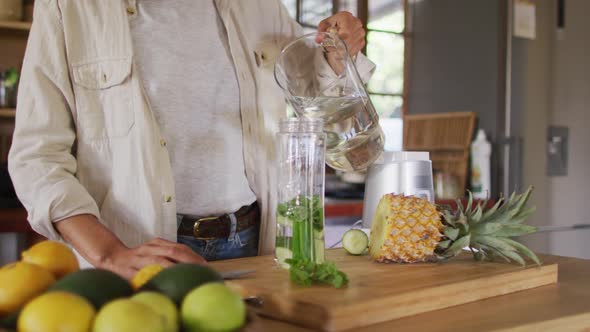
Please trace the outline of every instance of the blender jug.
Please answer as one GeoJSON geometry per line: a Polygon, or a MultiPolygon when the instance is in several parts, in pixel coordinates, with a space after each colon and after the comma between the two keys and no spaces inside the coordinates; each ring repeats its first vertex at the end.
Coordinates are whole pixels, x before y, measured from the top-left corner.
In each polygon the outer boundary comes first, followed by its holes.
{"type": "Polygon", "coordinates": [[[377,114],[344,42],[336,35],[329,33],[312,33],[301,37],[287,45],[280,54],[275,65],[275,78],[298,117],[323,119],[327,137],[326,146],[326,161],[333,169],[344,171],[355,171],[364,170],[382,154],[384,143],[384,137],[377,114]]]}

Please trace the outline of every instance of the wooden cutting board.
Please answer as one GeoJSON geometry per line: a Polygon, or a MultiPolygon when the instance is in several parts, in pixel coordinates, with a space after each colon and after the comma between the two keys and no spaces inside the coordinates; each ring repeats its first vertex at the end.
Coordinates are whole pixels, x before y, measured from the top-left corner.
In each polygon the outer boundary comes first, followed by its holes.
{"type": "Polygon", "coordinates": [[[256,297],[258,305],[258,313],[311,328],[327,331],[339,331],[395,319],[537,287],[557,282],[557,264],[523,267],[502,263],[476,262],[467,254],[445,263],[397,264],[372,263],[367,256],[349,256],[341,249],[327,250],[327,259],[335,262],[350,278],[348,288],[338,289],[325,286],[301,287],[290,283],[288,272],[275,264],[272,256],[262,256],[210,263],[212,267],[220,271],[255,269],[256,272],[243,279],[230,281],[245,297],[256,297]]]}

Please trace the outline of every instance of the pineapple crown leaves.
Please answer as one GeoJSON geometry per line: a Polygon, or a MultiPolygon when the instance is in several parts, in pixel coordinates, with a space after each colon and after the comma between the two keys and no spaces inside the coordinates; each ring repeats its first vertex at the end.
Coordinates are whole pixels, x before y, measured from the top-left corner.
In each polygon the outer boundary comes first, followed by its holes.
{"type": "Polygon", "coordinates": [[[525,246],[511,238],[533,233],[538,230],[534,227],[523,223],[535,211],[535,207],[527,207],[527,203],[533,191],[533,187],[529,187],[527,191],[521,194],[512,193],[508,200],[501,197],[491,208],[487,208],[489,202],[485,201],[474,205],[473,196],[469,191],[467,205],[463,206],[461,200],[457,200],[457,210],[453,212],[448,208],[443,208],[440,213],[443,224],[442,231],[444,235],[436,250],[437,257],[443,261],[459,254],[463,248],[468,247],[472,250],[475,260],[492,260],[496,258],[501,258],[509,262],[514,261],[524,266],[526,264],[523,257],[527,257],[540,266],[541,263],[535,254],[525,246]]]}

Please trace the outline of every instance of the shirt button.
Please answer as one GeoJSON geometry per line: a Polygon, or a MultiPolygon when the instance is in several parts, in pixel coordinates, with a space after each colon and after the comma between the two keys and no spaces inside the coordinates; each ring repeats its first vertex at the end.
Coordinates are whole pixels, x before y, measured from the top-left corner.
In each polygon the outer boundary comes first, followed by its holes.
{"type": "Polygon", "coordinates": [[[163,147],[166,147],[167,143],[165,139],[161,139],[160,141],[160,145],[163,147]]]}
{"type": "Polygon", "coordinates": [[[133,7],[128,7],[126,8],[127,14],[132,15],[134,15],[136,13],[136,9],[133,7]]]}
{"type": "Polygon", "coordinates": [[[172,196],[168,195],[167,194],[164,198],[166,203],[168,203],[172,201],[172,196]]]}

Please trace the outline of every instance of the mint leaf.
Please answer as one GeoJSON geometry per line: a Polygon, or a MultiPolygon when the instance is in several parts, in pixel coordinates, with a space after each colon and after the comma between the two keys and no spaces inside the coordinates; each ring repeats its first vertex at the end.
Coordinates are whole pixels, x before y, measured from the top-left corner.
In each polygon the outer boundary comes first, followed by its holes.
{"type": "Polygon", "coordinates": [[[336,266],[333,262],[327,262],[320,264],[315,264],[309,260],[299,259],[288,259],[284,261],[290,265],[290,278],[292,282],[304,286],[310,286],[315,283],[320,284],[326,284],[336,288],[340,288],[346,286],[348,283],[348,276],[343,272],[338,270],[336,266]]]}
{"type": "Polygon", "coordinates": [[[300,195],[287,202],[281,203],[277,205],[277,212],[278,216],[287,218],[293,222],[307,222],[311,224],[315,230],[320,231],[324,230],[324,212],[320,197],[316,195],[309,198],[302,195],[300,195]]]}

